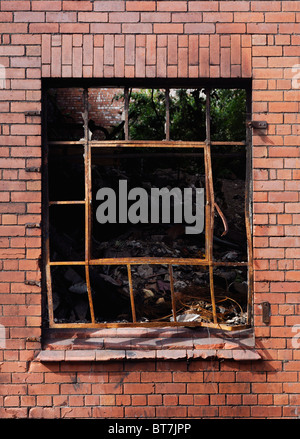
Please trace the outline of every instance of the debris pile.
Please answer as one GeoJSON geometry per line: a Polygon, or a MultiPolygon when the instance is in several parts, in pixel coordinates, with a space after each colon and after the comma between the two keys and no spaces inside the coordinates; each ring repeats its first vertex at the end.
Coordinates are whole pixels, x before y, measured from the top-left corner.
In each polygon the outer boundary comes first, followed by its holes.
{"type": "MultiPolygon", "coordinates": [[[[211,300],[207,267],[183,265],[184,266],[173,266],[174,292],[176,315],[176,322],[213,322],[213,313],[211,300]]],[[[136,295],[137,308],[144,321],[174,321],[172,310],[170,283],[170,274],[167,266],[146,265],[133,267],[133,277],[136,295]]],[[[218,322],[233,325],[246,324],[247,285],[245,276],[247,271],[235,269],[226,270],[218,269],[214,275],[215,289],[215,297],[218,322]]]]}
{"type": "MultiPolygon", "coordinates": [[[[136,316],[138,322],[174,322],[171,292],[170,273],[168,265],[147,265],[132,265],[131,270],[136,316]]],[[[95,314],[97,322],[104,323],[126,323],[132,321],[130,302],[130,293],[127,266],[98,266],[90,268],[91,287],[95,314]]],[[[207,267],[199,266],[182,265],[176,266],[172,269],[176,315],[176,322],[213,322],[213,312],[211,300],[207,267]]],[[[89,322],[90,318],[87,289],[83,273],[79,274],[80,267],[55,267],[53,290],[53,296],[55,317],[57,322],[89,322]]],[[[223,267],[215,270],[214,277],[214,287],[216,307],[218,322],[233,325],[245,324],[247,319],[247,270],[243,267],[223,267]]]]}

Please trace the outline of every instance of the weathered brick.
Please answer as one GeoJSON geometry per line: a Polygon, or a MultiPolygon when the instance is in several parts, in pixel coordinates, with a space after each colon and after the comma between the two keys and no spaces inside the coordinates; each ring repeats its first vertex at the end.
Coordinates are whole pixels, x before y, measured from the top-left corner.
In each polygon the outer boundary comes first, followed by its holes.
{"type": "Polygon", "coordinates": [[[174,2],[170,1],[166,0],[168,1],[158,1],[157,4],[157,10],[160,11],[173,11],[171,12],[178,11],[186,11],[187,9],[187,2],[185,1],[178,1],[174,2]]]}
{"type": "Polygon", "coordinates": [[[93,7],[92,3],[90,1],[78,0],[71,0],[73,1],[67,0],[63,0],[62,5],[62,9],[68,11],[66,10],[83,11],[91,11],[93,7]]]}
{"type": "Polygon", "coordinates": [[[104,0],[99,1],[94,1],[94,10],[97,11],[124,11],[125,9],[125,1],[123,0],[104,0]]]}

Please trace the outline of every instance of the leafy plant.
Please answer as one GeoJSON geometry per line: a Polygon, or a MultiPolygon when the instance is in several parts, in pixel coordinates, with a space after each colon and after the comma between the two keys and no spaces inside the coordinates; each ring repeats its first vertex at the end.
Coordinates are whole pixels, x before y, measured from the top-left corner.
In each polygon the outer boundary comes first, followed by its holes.
{"type": "Polygon", "coordinates": [[[171,92],[170,100],[170,136],[172,140],[199,141],[204,140],[206,136],[205,119],[205,95],[201,89],[179,89],[171,92]]]}
{"type": "Polygon", "coordinates": [[[163,140],[165,137],[165,119],[166,107],[164,90],[154,89],[144,89],[137,91],[131,91],[130,95],[129,116],[129,131],[130,139],[135,140],[163,140]]]}
{"type": "MultiPolygon", "coordinates": [[[[129,115],[129,132],[131,140],[165,140],[166,104],[165,91],[160,89],[141,89],[139,90],[132,90],[130,94],[129,115]]],[[[173,140],[196,141],[204,141],[206,136],[205,119],[206,96],[202,89],[172,89],[170,92],[170,138],[173,140]]],[[[245,107],[246,95],[245,90],[235,89],[214,89],[211,94],[211,132],[212,140],[235,141],[239,141],[245,139],[245,107]]]]}

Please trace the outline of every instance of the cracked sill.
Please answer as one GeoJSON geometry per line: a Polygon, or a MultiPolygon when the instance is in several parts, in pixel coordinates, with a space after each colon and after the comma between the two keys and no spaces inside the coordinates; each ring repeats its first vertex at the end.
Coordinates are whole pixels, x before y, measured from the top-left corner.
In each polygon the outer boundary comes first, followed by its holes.
{"type": "Polygon", "coordinates": [[[36,357],[36,361],[44,362],[79,361],[153,360],[180,360],[203,359],[228,359],[240,361],[262,359],[255,349],[254,332],[252,328],[229,333],[218,329],[204,328],[194,329],[181,327],[182,328],[120,328],[89,330],[63,329],[55,330],[45,330],[43,348],[36,357]]]}

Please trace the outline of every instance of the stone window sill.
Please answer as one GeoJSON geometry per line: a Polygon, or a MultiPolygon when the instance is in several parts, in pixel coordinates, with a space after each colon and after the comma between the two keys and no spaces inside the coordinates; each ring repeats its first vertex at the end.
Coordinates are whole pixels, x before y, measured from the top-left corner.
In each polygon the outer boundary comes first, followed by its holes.
{"type": "Polygon", "coordinates": [[[215,359],[227,359],[240,361],[261,359],[260,355],[256,352],[255,347],[254,333],[253,329],[230,332],[209,328],[190,329],[189,328],[123,328],[88,330],[45,330],[43,348],[35,359],[40,362],[83,361],[105,361],[128,360],[170,360],[215,359]]]}

